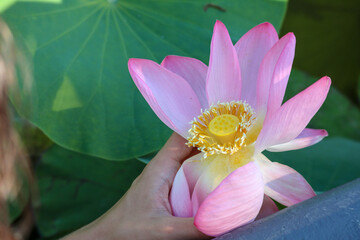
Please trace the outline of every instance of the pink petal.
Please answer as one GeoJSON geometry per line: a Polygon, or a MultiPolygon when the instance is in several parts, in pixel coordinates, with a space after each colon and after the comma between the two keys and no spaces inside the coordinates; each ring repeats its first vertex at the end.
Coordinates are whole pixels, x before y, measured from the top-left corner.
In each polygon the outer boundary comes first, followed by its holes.
{"type": "Polygon", "coordinates": [[[315,144],[321,141],[324,137],[328,136],[328,134],[326,130],[320,129],[313,129],[305,128],[295,139],[285,143],[271,146],[266,149],[267,151],[276,152],[280,152],[284,151],[295,150],[307,147],[315,144]]]}
{"type": "Polygon", "coordinates": [[[220,184],[202,203],[195,216],[194,223],[199,230],[209,236],[216,236],[229,231],[235,228],[253,221],[259,212],[263,199],[263,182],[259,167],[255,162],[251,162],[234,171],[220,183],[220,184]]]}
{"type": "Polygon", "coordinates": [[[213,155],[201,161],[203,170],[201,176],[197,180],[195,185],[193,189],[192,197],[192,201],[193,213],[195,215],[199,208],[201,204],[208,195],[231,173],[228,165],[229,161],[227,155],[219,155],[213,155]]]}
{"type": "Polygon", "coordinates": [[[214,31],[211,44],[211,48],[209,66],[206,83],[206,88],[209,105],[215,104],[219,101],[222,102],[239,101],[241,94],[241,78],[240,69],[236,52],[225,25],[221,21],[216,21],[214,28],[214,31]]]}
{"type": "Polygon", "coordinates": [[[312,118],[322,105],[326,97],[330,87],[331,81],[329,77],[323,77],[312,85],[289,100],[279,109],[272,115],[265,119],[261,133],[260,133],[256,142],[256,153],[258,153],[270,146],[276,145],[288,142],[294,139],[301,133],[312,118]]]}
{"type": "Polygon", "coordinates": [[[177,56],[167,56],[163,61],[161,65],[171,71],[177,74],[186,80],[192,88],[196,94],[201,104],[203,109],[207,109],[209,107],[206,94],[206,79],[207,71],[208,67],[204,63],[199,60],[193,58],[177,56]]]}
{"type": "Polygon", "coordinates": [[[181,167],[175,176],[170,195],[169,199],[172,210],[174,216],[181,217],[191,217],[193,216],[192,211],[192,207],[189,189],[188,183],[184,173],[183,167],[181,167]]]}
{"type": "Polygon", "coordinates": [[[143,59],[130,59],[128,63],[129,71],[136,85],[153,110],[162,121],[172,129],[181,135],[186,138],[190,127],[191,127],[189,123],[192,119],[200,114],[201,105],[196,95],[191,87],[183,78],[152,61],[143,59]]]}
{"type": "Polygon", "coordinates": [[[204,169],[200,167],[202,166],[200,161],[203,157],[203,153],[200,153],[186,160],[182,165],[175,177],[170,194],[170,203],[173,211],[173,215],[179,217],[193,217],[192,208],[191,198],[191,194],[198,179],[204,169]]]}
{"type": "Polygon", "coordinates": [[[278,40],[278,36],[276,31],[272,24],[268,23],[263,23],[249,30],[236,44],[235,48],[237,52],[238,59],[240,66],[242,83],[241,96],[242,100],[246,100],[248,104],[254,107],[256,106],[256,93],[257,79],[260,65],[265,55],[270,49],[278,40]]]}
{"type": "Polygon", "coordinates": [[[255,220],[257,220],[263,218],[264,218],[277,212],[278,212],[278,208],[276,204],[275,204],[273,200],[266,195],[264,195],[264,197],[261,209],[255,220]]]}
{"type": "Polygon", "coordinates": [[[257,86],[257,111],[267,111],[269,115],[271,113],[278,108],[279,108],[282,102],[287,84],[291,69],[294,57],[295,49],[295,37],[293,33],[288,33],[277,42],[270,50],[266,55],[263,60],[260,67],[257,86]]]}
{"type": "Polygon", "coordinates": [[[280,203],[286,206],[290,206],[308,199],[316,195],[312,188],[304,178],[298,172],[291,168],[285,165],[268,160],[264,155],[260,154],[257,160],[261,169],[262,174],[264,179],[265,187],[265,194],[280,203]]]}
{"type": "Polygon", "coordinates": [[[188,183],[190,193],[192,196],[193,191],[198,180],[201,175],[206,169],[206,165],[202,164],[203,152],[192,157],[184,162],[183,165],[184,172],[188,183]]]}

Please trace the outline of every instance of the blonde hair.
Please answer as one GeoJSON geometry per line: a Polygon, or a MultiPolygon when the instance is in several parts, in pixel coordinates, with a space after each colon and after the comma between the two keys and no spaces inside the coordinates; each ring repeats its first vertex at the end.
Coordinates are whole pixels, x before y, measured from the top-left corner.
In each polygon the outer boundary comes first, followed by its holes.
{"type": "Polygon", "coordinates": [[[21,190],[24,181],[31,181],[31,173],[28,159],[22,147],[16,132],[13,128],[10,114],[8,106],[9,106],[9,88],[16,86],[16,63],[19,61],[17,52],[14,44],[14,40],[10,30],[4,21],[0,19],[0,239],[15,239],[10,230],[10,223],[8,215],[7,202],[16,198],[21,190]]]}

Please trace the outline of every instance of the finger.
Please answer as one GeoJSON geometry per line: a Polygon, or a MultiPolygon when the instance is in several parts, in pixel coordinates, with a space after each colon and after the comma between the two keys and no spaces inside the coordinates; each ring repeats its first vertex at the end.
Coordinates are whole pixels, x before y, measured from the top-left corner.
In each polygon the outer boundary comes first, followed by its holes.
{"type": "Polygon", "coordinates": [[[194,219],[192,218],[188,218],[172,217],[168,219],[166,219],[166,223],[163,224],[163,230],[166,235],[171,236],[171,239],[187,240],[188,239],[210,239],[210,237],[200,232],[194,225],[194,219]]]}

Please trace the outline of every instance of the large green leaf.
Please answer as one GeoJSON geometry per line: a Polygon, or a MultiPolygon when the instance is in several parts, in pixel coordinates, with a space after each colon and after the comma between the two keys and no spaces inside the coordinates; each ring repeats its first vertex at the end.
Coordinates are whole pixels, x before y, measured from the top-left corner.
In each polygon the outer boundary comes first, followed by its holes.
{"type": "Polygon", "coordinates": [[[68,149],[107,159],[123,160],[143,155],[160,148],[171,131],[159,121],[137,90],[128,73],[127,64],[128,58],[132,57],[153,59],[159,62],[167,55],[175,54],[195,57],[207,62],[213,25],[216,19],[222,20],[227,26],[234,41],[255,25],[265,21],[270,21],[279,29],[286,7],[286,1],[258,0],[223,0],[210,2],[205,0],[188,1],[129,0],[125,1],[105,0],[64,0],[62,4],[18,3],[4,13],[4,17],[12,29],[21,45],[25,46],[34,62],[34,83],[30,99],[24,98],[22,109],[17,106],[23,116],[28,118],[56,143],[68,149]],[[26,115],[30,108],[32,114],[26,115]]]}
{"type": "Polygon", "coordinates": [[[341,138],[329,138],[313,146],[300,150],[277,153],[266,152],[265,155],[271,160],[280,162],[293,168],[302,174],[308,181],[311,184],[315,191],[323,192],[340,185],[360,177],[360,142],[350,140],[341,138]]]}
{"type": "MultiPolygon", "coordinates": [[[[358,108],[335,88],[335,86],[332,86],[328,95],[328,96],[323,105],[311,121],[308,127],[326,129],[328,132],[330,137],[338,136],[360,140],[360,112],[358,108]]],[[[307,87],[314,83],[317,79],[299,70],[293,69],[290,78],[285,97],[287,99],[295,95],[307,87]]]]}
{"type": "Polygon", "coordinates": [[[101,215],[113,205],[128,189],[135,177],[139,175],[145,165],[135,160],[131,160],[123,162],[109,161],[84,155],[67,150],[55,145],[46,152],[37,166],[36,171],[36,177],[38,182],[39,198],[36,204],[37,209],[36,213],[37,225],[38,229],[42,236],[46,237],[61,236],[90,222],[101,215]]]}

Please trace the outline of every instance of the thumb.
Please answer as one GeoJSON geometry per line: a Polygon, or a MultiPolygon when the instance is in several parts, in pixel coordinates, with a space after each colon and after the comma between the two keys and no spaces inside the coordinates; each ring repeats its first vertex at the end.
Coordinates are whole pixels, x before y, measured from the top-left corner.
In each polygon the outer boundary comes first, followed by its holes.
{"type": "Polygon", "coordinates": [[[185,144],[186,140],[182,137],[176,133],[173,133],[167,142],[164,146],[153,159],[149,163],[146,170],[150,172],[156,176],[160,176],[165,179],[172,183],[173,179],[174,179],[176,174],[184,160],[185,160],[196,150],[192,147],[189,147],[185,144]]]}
{"type": "Polygon", "coordinates": [[[185,158],[189,155],[193,148],[186,145],[186,140],[178,134],[177,133],[173,133],[164,146],[154,158],[153,161],[157,164],[167,164],[169,163],[174,164],[181,165],[185,158]]]}

